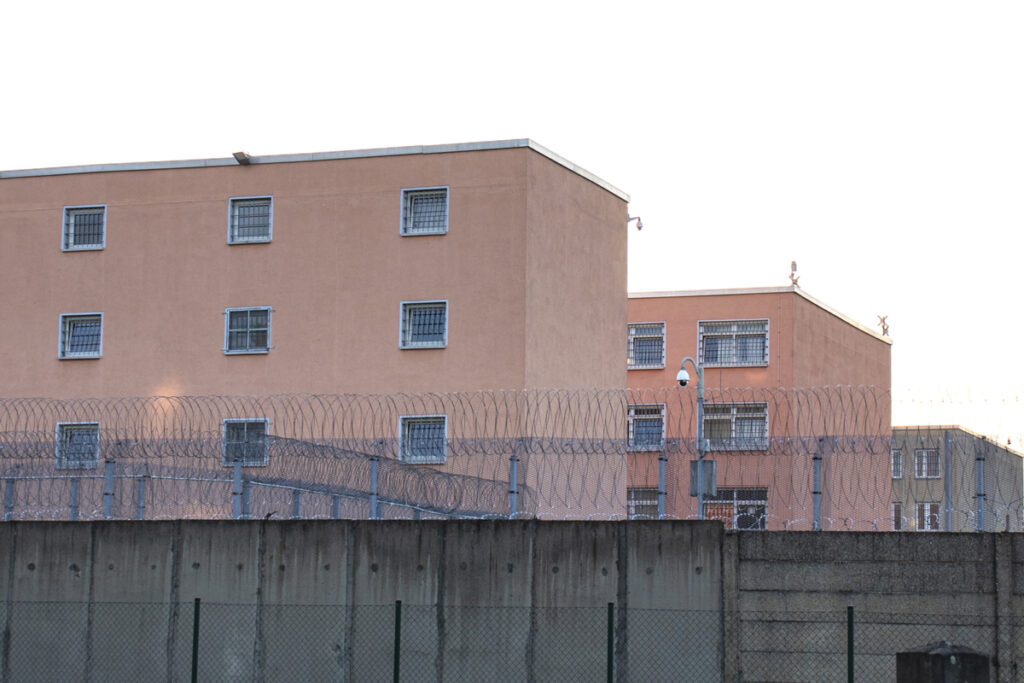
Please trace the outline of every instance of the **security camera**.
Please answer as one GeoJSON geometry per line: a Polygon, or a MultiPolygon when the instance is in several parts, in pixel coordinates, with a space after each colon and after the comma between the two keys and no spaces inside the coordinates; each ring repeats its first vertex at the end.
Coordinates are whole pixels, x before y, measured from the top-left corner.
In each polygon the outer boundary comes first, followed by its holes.
{"type": "Polygon", "coordinates": [[[690,378],[688,373],[685,369],[681,369],[677,374],[676,379],[680,386],[686,386],[690,378]]]}

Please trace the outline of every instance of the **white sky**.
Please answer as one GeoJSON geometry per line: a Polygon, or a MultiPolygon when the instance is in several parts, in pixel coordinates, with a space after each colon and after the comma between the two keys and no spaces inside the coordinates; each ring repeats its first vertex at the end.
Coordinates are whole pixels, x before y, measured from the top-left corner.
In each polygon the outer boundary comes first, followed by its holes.
{"type": "Polygon", "coordinates": [[[530,137],[633,195],[631,214],[643,216],[644,231],[630,230],[630,291],[788,285],[789,262],[796,259],[805,291],[876,330],[878,313],[889,315],[896,421],[960,422],[978,431],[1024,436],[1020,399],[1024,393],[1024,317],[1018,304],[1024,221],[1024,2],[788,1],[610,2],[288,2],[40,2],[7,2],[0,13],[3,61],[0,97],[0,169],[223,156],[240,149],[258,155],[530,137]]]}

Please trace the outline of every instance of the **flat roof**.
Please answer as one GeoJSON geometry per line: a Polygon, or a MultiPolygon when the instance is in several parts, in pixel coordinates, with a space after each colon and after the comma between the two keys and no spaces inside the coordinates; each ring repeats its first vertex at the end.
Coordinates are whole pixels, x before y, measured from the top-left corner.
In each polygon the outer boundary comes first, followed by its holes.
{"type": "Polygon", "coordinates": [[[791,286],[752,288],[717,289],[644,292],[628,293],[628,298],[660,298],[722,296],[735,295],[792,293],[797,295],[850,325],[875,338],[891,345],[892,339],[879,333],[839,312],[821,301],[808,294],[798,286],[791,286]]]}
{"type": "MultiPolygon", "coordinates": [[[[627,202],[631,201],[629,195],[613,185],[528,138],[509,140],[384,148],[280,155],[250,156],[251,165],[264,164],[287,163],[425,154],[436,154],[520,148],[529,148],[627,202]]],[[[0,171],[0,179],[93,173],[227,166],[235,166],[239,163],[232,157],[221,158],[119,163],[0,171]]]]}

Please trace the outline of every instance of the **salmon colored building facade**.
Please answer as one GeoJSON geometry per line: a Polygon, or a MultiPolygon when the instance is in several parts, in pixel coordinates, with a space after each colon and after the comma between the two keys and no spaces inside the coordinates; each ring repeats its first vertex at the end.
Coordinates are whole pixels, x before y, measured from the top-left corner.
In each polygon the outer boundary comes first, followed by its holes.
{"type": "Polygon", "coordinates": [[[727,525],[750,528],[810,528],[813,522],[813,455],[820,451],[822,484],[819,502],[822,528],[887,528],[889,495],[888,442],[890,435],[890,340],[837,312],[795,286],[775,288],[639,293],[629,295],[628,360],[631,403],[629,422],[630,460],[629,506],[632,516],[651,515],[657,500],[659,455],[667,459],[666,514],[672,517],[697,517],[697,499],[690,496],[690,460],[695,458],[696,424],[696,376],[690,365],[690,386],[678,387],[675,377],[685,356],[703,365],[705,386],[704,437],[708,446],[707,459],[716,461],[718,494],[705,498],[705,517],[722,519],[727,525]]]}
{"type": "Polygon", "coordinates": [[[444,392],[486,389],[625,387],[619,331],[626,320],[626,194],[529,140],[500,142],[286,156],[116,165],[0,172],[0,270],[4,291],[0,304],[5,330],[0,346],[5,367],[0,396],[88,397],[215,394],[444,392]]]}
{"type": "MultiPolygon", "coordinates": [[[[516,392],[626,388],[621,332],[626,322],[627,194],[528,139],[479,143],[295,155],[106,165],[0,172],[0,265],[3,375],[0,398],[48,397],[66,399],[171,396],[365,395],[443,398],[368,401],[359,419],[320,410],[323,437],[348,444],[371,440],[380,455],[421,470],[425,465],[476,481],[498,479],[507,495],[508,457],[473,465],[471,455],[454,464],[449,442],[476,438],[472,404],[459,415],[445,413],[458,393],[497,389],[502,393],[501,419],[516,423],[516,392]]],[[[208,464],[216,469],[237,458],[267,474],[277,465],[272,455],[284,439],[305,439],[303,409],[280,409],[287,419],[250,414],[255,408],[189,413],[183,401],[167,401],[152,420],[182,439],[191,434],[214,435],[221,445],[208,464]]],[[[82,402],[78,415],[46,415],[39,430],[50,439],[49,454],[39,458],[50,470],[64,468],[92,468],[130,441],[106,433],[115,418],[82,402]]],[[[551,485],[523,458],[521,500],[551,485]]],[[[596,498],[585,492],[533,513],[564,514],[575,500],[596,498]]],[[[611,495],[616,510],[625,509],[625,487],[611,495]]],[[[607,466],[624,474],[622,456],[606,459],[607,466]]]]}

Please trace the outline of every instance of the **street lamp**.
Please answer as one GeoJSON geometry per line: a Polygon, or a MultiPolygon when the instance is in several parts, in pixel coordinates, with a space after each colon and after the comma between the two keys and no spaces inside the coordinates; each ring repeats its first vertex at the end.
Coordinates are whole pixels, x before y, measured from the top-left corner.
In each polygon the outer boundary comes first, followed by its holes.
{"type": "Polygon", "coordinates": [[[693,367],[697,376],[697,447],[698,455],[696,471],[696,489],[698,508],[698,519],[704,520],[703,500],[704,496],[704,484],[703,480],[704,470],[704,459],[706,451],[706,445],[703,437],[704,403],[704,368],[690,357],[685,357],[682,362],[680,370],[677,374],[676,378],[680,385],[685,387],[688,383],[690,378],[685,366],[688,360],[693,367]]]}

